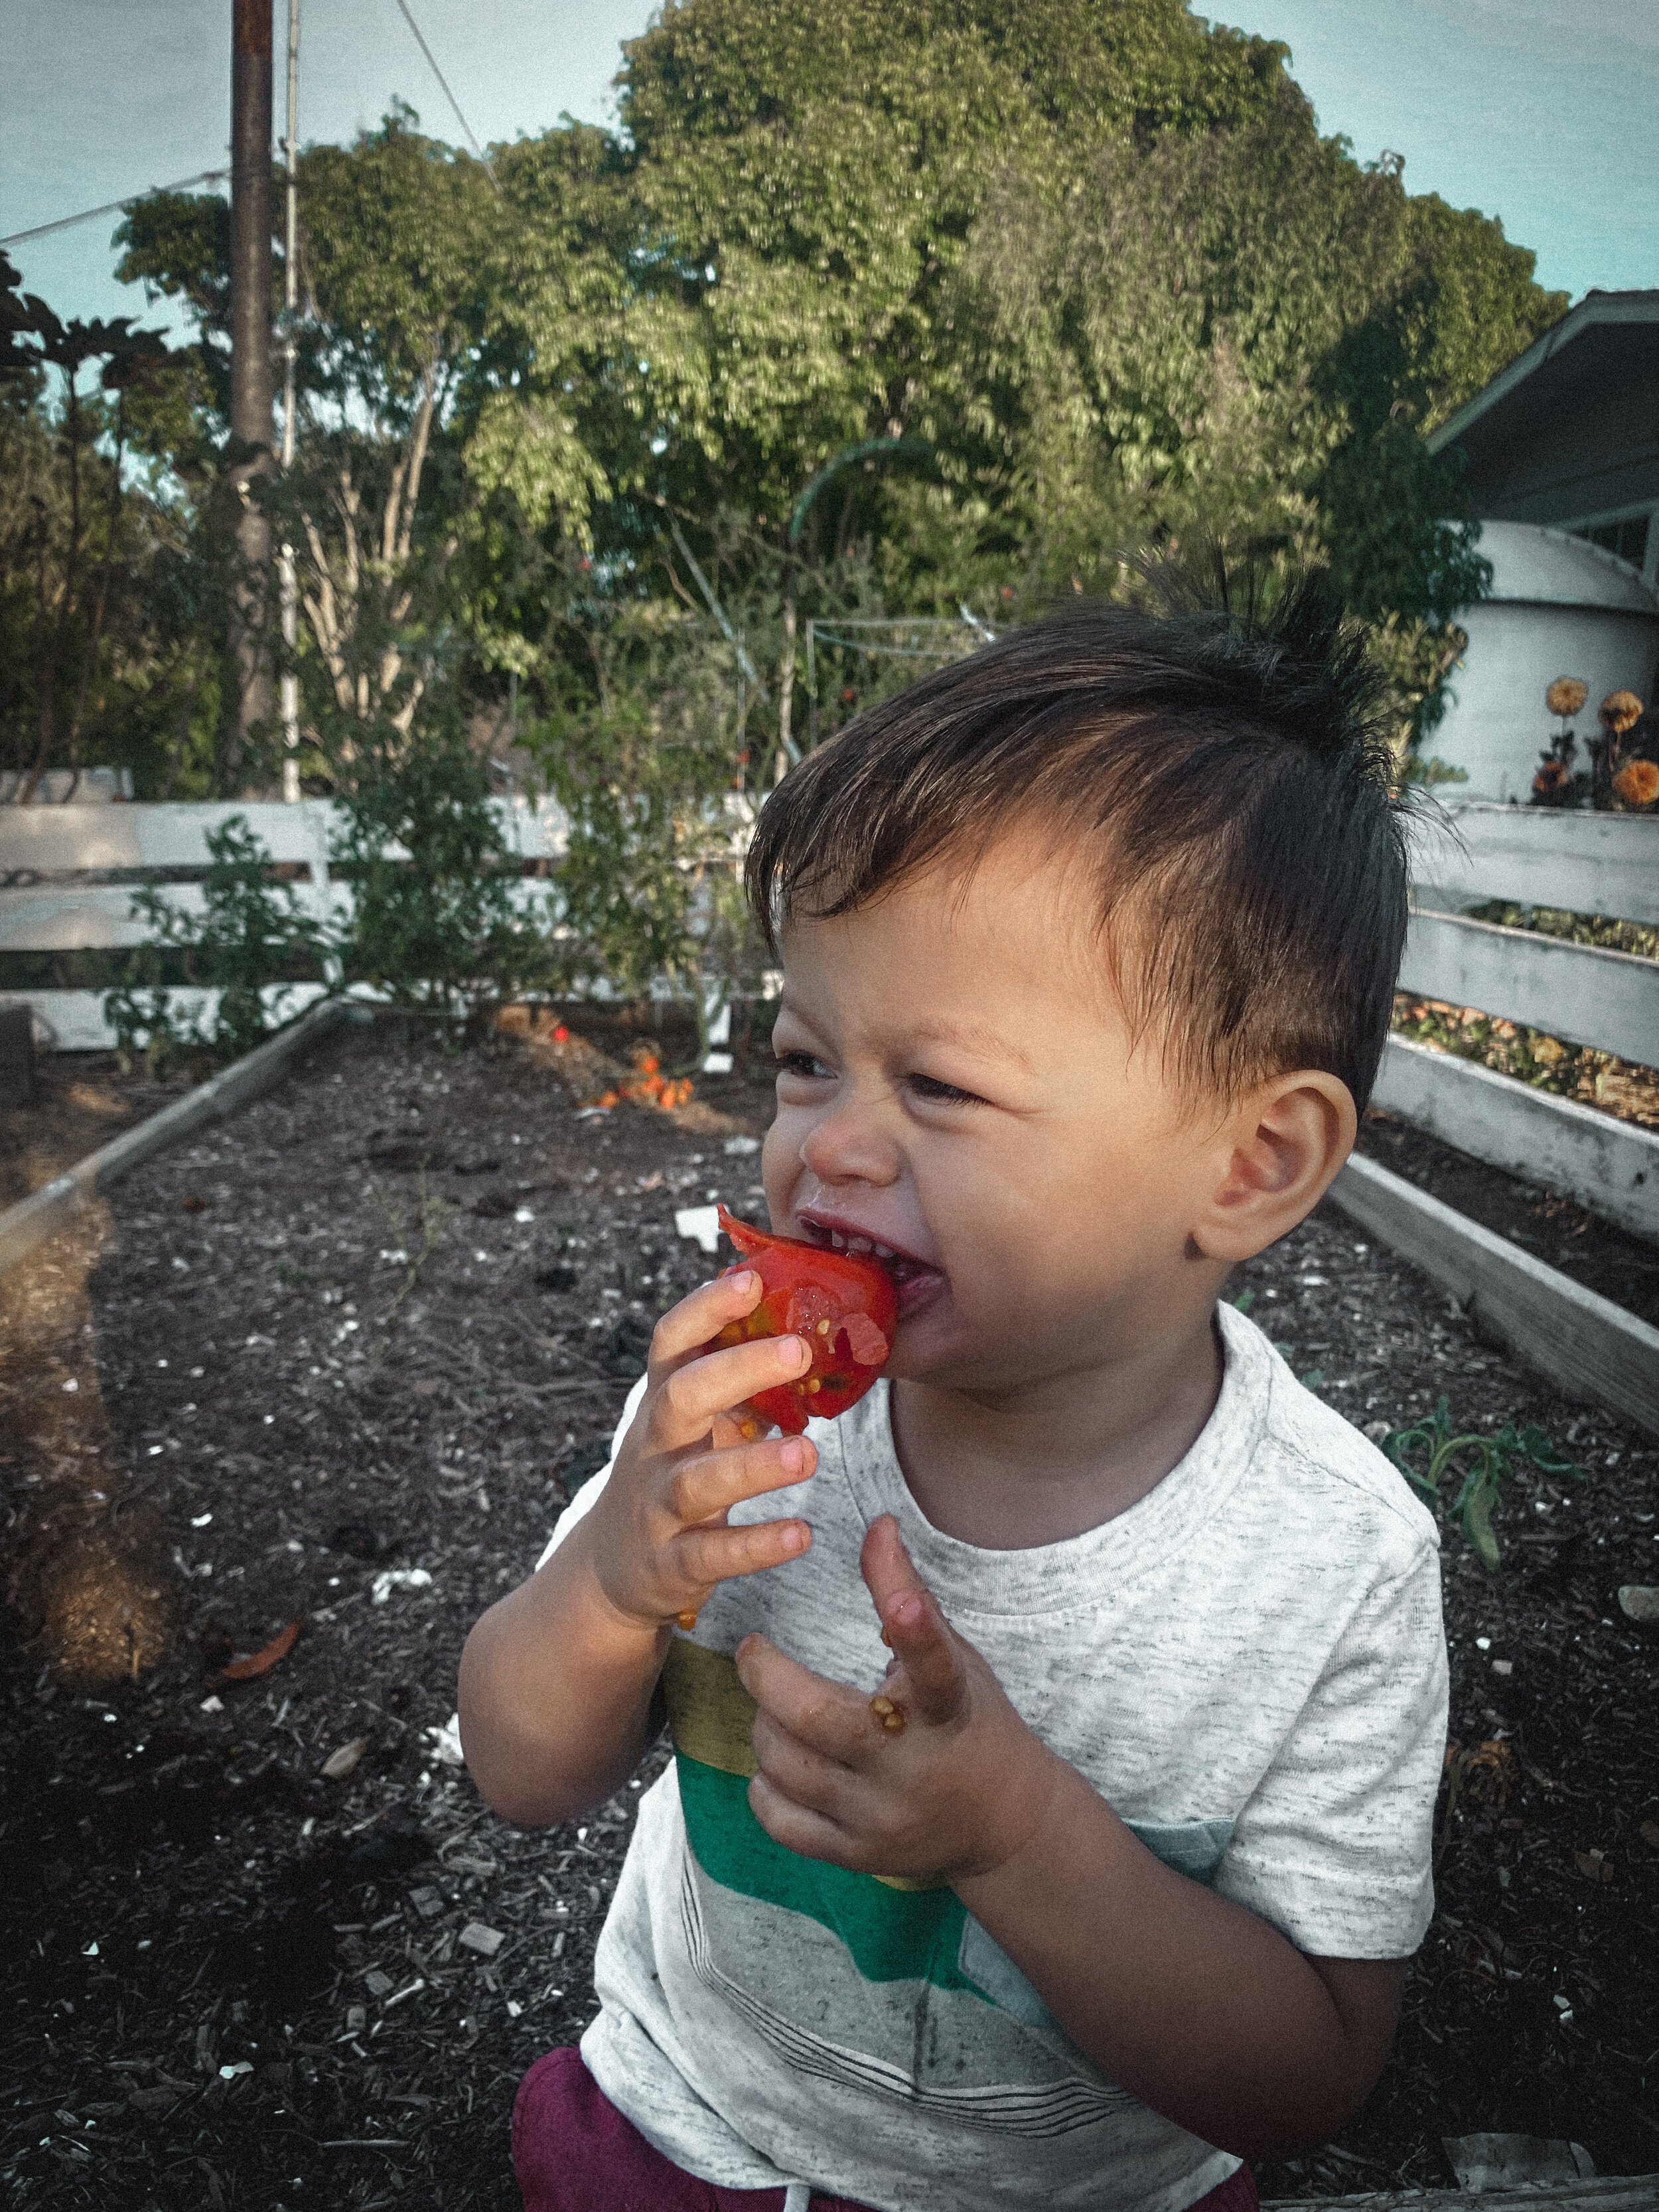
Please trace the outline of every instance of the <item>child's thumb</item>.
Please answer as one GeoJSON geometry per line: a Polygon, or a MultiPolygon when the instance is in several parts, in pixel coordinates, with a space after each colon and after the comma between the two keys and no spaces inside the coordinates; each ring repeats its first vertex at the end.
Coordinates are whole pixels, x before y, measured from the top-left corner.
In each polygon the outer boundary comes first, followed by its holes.
{"type": "Polygon", "coordinates": [[[955,1640],[936,1600],[923,1584],[903,1545],[894,1516],[882,1516],[870,1527],[862,1548],[860,1567],[883,1624],[884,1638],[902,1667],[908,1699],[921,1718],[939,1722],[951,1715],[960,1699],[964,1677],[955,1640]]]}

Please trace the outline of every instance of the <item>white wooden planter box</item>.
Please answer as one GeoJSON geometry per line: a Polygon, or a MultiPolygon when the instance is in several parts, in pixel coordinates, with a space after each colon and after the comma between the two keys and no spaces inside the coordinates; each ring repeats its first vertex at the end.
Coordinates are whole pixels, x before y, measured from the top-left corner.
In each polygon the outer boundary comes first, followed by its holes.
{"type": "Polygon", "coordinates": [[[1479,1065],[1398,1036],[1389,1037],[1371,1102],[1449,1144],[1544,1189],[1563,1194],[1626,1229],[1659,1240],[1659,1133],[1538,1090],[1479,1065]]]}

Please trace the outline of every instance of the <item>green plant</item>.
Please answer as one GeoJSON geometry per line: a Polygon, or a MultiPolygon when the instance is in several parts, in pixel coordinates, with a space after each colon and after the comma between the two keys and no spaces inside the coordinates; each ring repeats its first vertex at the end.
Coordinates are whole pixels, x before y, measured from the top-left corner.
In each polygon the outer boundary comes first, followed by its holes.
{"type": "Polygon", "coordinates": [[[1581,1471],[1559,1454],[1544,1431],[1534,1425],[1518,1430],[1510,1423],[1493,1434],[1454,1433],[1448,1400],[1442,1396],[1432,1416],[1419,1424],[1390,1432],[1382,1441],[1383,1452],[1425,1498],[1438,1504],[1442,1480],[1462,1463],[1463,1477],[1451,1506],[1473,1549],[1488,1571],[1496,1571],[1501,1553],[1491,1524],[1501,1481],[1523,1460],[1543,1472],[1582,1480],[1581,1471]],[[1413,1460],[1425,1454],[1420,1473],[1413,1460]]]}
{"type": "Polygon", "coordinates": [[[202,886],[204,910],[198,915],[173,903],[153,882],[134,891],[131,915],[147,925],[151,936],[131,962],[126,981],[106,994],[103,1009],[125,1063],[142,1049],[152,1075],[159,1074],[171,1057],[191,1048],[205,1048],[222,1060],[240,1057],[264,1040],[270,1026],[267,994],[275,985],[315,979],[327,973],[329,947],[323,931],[301,906],[291,884],[274,878],[270,853],[242,815],[234,815],[205,836],[211,862],[202,886]],[[210,1026],[204,1026],[205,1002],[199,1002],[188,1018],[177,1009],[162,980],[167,952],[177,954],[187,984],[217,994],[210,1026]]]}
{"type": "Polygon", "coordinates": [[[489,797],[488,769],[454,731],[439,729],[405,744],[393,732],[374,750],[354,750],[348,783],[336,795],[341,825],[333,842],[332,866],[352,887],[355,910],[349,931],[336,941],[347,981],[367,983],[392,1003],[464,1019],[488,1004],[513,997],[542,975],[549,953],[543,918],[516,898],[520,869],[489,797]]]}

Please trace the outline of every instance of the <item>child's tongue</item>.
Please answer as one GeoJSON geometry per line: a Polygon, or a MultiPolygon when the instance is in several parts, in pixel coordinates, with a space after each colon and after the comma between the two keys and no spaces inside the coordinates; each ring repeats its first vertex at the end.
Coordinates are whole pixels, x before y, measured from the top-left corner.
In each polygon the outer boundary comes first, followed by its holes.
{"type": "Polygon", "coordinates": [[[915,1260],[897,1255],[881,1261],[896,1289],[901,1319],[925,1302],[944,1280],[942,1271],[915,1260]]]}

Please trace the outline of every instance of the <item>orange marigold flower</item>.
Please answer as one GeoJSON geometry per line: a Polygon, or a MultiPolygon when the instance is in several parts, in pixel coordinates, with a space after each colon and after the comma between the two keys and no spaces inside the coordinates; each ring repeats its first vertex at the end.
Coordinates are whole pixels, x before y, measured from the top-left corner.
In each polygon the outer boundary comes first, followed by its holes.
{"type": "Polygon", "coordinates": [[[1635,759],[1626,763],[1613,779],[1613,790],[1626,805],[1635,807],[1650,806],[1659,797],[1659,764],[1646,759],[1635,759]]]}
{"type": "Polygon", "coordinates": [[[1597,714],[1605,729],[1615,735],[1621,735],[1632,728],[1643,714],[1644,703],[1634,693],[1622,690],[1610,693],[1602,702],[1597,714]]]}
{"type": "Polygon", "coordinates": [[[1536,795],[1547,796],[1561,789],[1568,781],[1568,770],[1562,762],[1553,758],[1544,762],[1533,779],[1532,789],[1536,795]]]}
{"type": "Polygon", "coordinates": [[[1583,707],[1588,696],[1588,686],[1578,678],[1561,676],[1548,686],[1545,695],[1546,707],[1551,714],[1565,719],[1576,714],[1583,707]]]}

